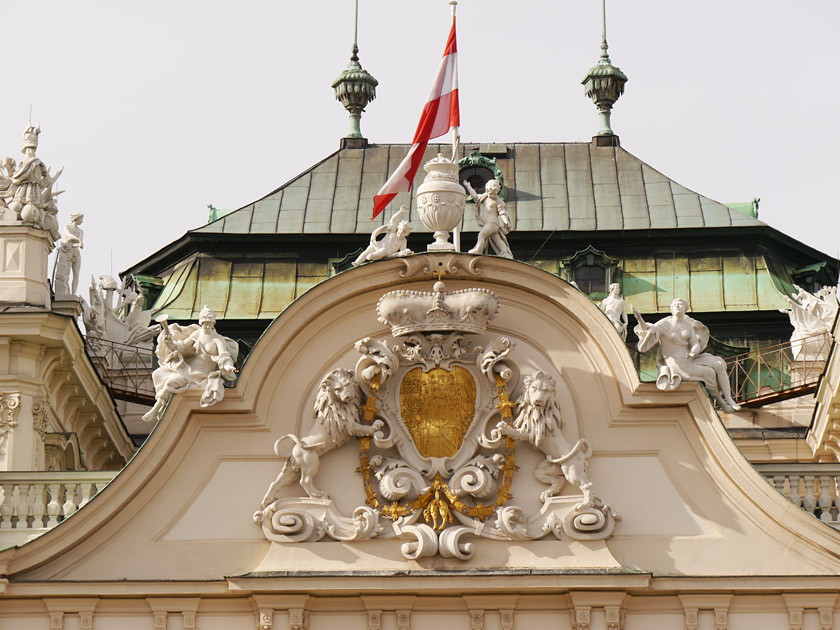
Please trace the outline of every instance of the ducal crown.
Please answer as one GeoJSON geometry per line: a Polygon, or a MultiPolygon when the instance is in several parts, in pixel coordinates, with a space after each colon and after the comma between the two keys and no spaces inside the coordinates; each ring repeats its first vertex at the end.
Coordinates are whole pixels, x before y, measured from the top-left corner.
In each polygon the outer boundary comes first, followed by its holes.
{"type": "Polygon", "coordinates": [[[32,126],[30,121],[23,135],[23,144],[21,152],[25,152],[26,148],[37,148],[38,144],[38,139],[40,132],[40,125],[32,126]]]}
{"type": "Polygon", "coordinates": [[[391,291],[382,296],[377,305],[378,320],[391,328],[394,337],[418,332],[448,332],[483,333],[488,322],[499,313],[499,298],[490,290],[479,288],[463,289],[446,293],[443,281],[437,281],[432,292],[423,292],[404,290],[391,291]]]}

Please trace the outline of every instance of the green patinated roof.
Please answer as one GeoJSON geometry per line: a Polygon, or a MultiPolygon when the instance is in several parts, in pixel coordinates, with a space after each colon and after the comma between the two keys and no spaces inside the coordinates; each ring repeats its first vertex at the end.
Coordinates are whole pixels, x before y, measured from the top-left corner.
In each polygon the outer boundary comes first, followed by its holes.
{"type": "MultiPolygon", "coordinates": [[[[765,256],[695,256],[677,255],[673,253],[618,259],[618,278],[625,298],[644,313],[667,312],[674,297],[686,298],[693,312],[713,312],[774,311],[787,306],[783,296],[793,292],[792,281],[784,267],[768,262],[765,256]]],[[[273,319],[288,305],[307,290],[329,277],[328,264],[293,260],[223,260],[204,254],[193,256],[174,268],[164,279],[165,285],[154,306],[154,310],[180,320],[196,320],[204,304],[209,305],[221,320],[273,319]]],[[[554,274],[563,275],[559,261],[543,259],[531,263],[554,274]]]]}
{"type": "MultiPolygon", "coordinates": [[[[582,231],[764,226],[759,219],[698,194],[671,180],[620,147],[597,147],[589,143],[514,143],[500,146],[507,156],[496,159],[498,166],[504,174],[507,209],[518,231],[582,231]]],[[[258,233],[304,233],[369,234],[403,204],[408,205],[413,229],[417,232],[428,232],[419,220],[415,199],[408,193],[401,193],[377,221],[370,221],[374,196],[406,154],[410,145],[370,145],[363,149],[342,149],[263,198],[194,231],[199,233],[251,234],[258,233]]],[[[450,152],[449,145],[429,145],[424,160],[430,159],[439,152],[450,152]]],[[[463,231],[478,231],[473,213],[465,212],[463,231]]],[[[465,143],[461,148],[462,157],[485,146],[465,143]]],[[[415,188],[421,183],[425,173],[421,168],[415,180],[415,188]]]]}
{"type": "Polygon", "coordinates": [[[205,304],[211,307],[220,319],[274,319],[295,299],[307,290],[328,277],[327,263],[299,263],[294,260],[223,260],[203,254],[197,254],[185,260],[164,277],[164,286],[153,307],[156,313],[167,313],[172,319],[195,320],[205,304]]]}

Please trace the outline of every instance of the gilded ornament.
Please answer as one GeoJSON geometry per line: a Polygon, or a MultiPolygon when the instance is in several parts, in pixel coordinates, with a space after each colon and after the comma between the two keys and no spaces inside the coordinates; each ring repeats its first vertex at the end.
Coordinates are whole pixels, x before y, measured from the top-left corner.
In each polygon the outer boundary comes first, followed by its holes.
{"type": "Polygon", "coordinates": [[[451,457],[457,453],[475,414],[476,388],[474,379],[467,370],[459,366],[453,366],[451,371],[435,368],[425,372],[419,367],[410,370],[405,376],[400,387],[400,406],[403,419],[420,454],[425,457],[451,457]]]}

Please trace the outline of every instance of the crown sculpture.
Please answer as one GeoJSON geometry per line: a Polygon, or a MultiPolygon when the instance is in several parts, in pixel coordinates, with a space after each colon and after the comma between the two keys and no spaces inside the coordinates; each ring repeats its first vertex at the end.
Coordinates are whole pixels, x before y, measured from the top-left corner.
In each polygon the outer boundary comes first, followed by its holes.
{"type": "Polygon", "coordinates": [[[499,300],[493,291],[480,288],[473,288],[447,292],[443,281],[438,281],[434,284],[432,292],[423,292],[404,290],[391,291],[382,296],[377,305],[378,321],[390,327],[394,337],[421,332],[457,332],[479,334],[484,333],[488,322],[497,315],[499,308],[499,300]]]}

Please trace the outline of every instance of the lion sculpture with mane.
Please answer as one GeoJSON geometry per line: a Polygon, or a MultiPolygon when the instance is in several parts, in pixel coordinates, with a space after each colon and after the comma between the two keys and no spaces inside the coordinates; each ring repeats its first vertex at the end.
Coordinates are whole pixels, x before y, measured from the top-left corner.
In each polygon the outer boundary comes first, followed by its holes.
{"type": "Polygon", "coordinates": [[[534,478],[550,487],[540,494],[540,500],[545,502],[551,497],[558,495],[567,481],[582,490],[584,500],[575,507],[579,510],[593,507],[592,483],[587,476],[588,458],[591,453],[591,446],[587,440],[581,438],[573,446],[561,433],[562,424],[559,406],[555,398],[556,384],[554,378],[546,372],[538,371],[524,378],[525,389],[522,400],[518,402],[519,412],[512,425],[500,420],[496,428],[499,434],[517,440],[527,441],[545,454],[545,459],[540,461],[534,472],[534,478]]]}
{"type": "Polygon", "coordinates": [[[299,477],[301,487],[312,498],[328,498],[329,494],[314,485],[314,478],[318,471],[321,455],[346,443],[350,437],[370,437],[383,426],[382,421],[378,420],[371,425],[364,425],[359,422],[362,391],[352,372],[341,367],[328,373],[320,383],[313,410],[315,421],[313,428],[308,435],[301,437],[291,434],[284,435],[275,442],[274,451],[284,461],[282,469],[275,481],[271,484],[262,502],[263,509],[275,498],[277,492],[299,477]]]}

